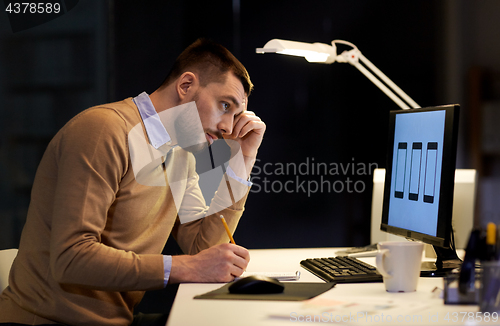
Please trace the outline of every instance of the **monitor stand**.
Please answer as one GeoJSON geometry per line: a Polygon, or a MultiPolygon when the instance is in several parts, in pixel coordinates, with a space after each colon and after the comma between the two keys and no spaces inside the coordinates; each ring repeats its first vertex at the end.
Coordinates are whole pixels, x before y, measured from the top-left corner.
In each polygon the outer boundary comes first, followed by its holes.
{"type": "Polygon", "coordinates": [[[455,250],[450,248],[446,248],[438,247],[433,245],[437,257],[436,262],[423,262],[421,266],[421,270],[420,277],[443,277],[452,270],[461,266],[462,260],[458,256],[455,250]]]}

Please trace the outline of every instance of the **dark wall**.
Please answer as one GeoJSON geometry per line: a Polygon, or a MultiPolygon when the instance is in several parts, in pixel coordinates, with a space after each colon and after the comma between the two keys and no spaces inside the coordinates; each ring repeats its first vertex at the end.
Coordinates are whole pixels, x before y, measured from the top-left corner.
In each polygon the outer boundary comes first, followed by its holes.
{"type": "MultiPolygon", "coordinates": [[[[247,203],[244,216],[235,235],[236,242],[249,248],[308,247],[364,245],[369,243],[372,175],[374,165],[384,168],[388,111],[399,108],[355,68],[347,64],[310,64],[303,59],[272,54],[255,54],[255,48],[261,47],[272,38],[328,43],[335,39],[347,40],[357,45],[362,53],[423,107],[436,104],[435,83],[437,36],[437,4],[432,1],[371,1],[367,0],[345,1],[237,1],[216,1],[109,1],[102,23],[105,27],[105,48],[107,101],[113,101],[136,95],[143,91],[152,92],[160,85],[176,56],[188,45],[199,37],[208,37],[224,45],[234,53],[248,69],[255,87],[248,106],[267,123],[267,130],[253,174],[254,186],[247,203]],[[317,171],[317,163],[327,164],[327,171],[317,171]],[[324,190],[311,192],[322,185],[324,190]]],[[[71,24],[71,12],[63,17],[71,24]]],[[[75,10],[88,4],[82,0],[75,10]]],[[[339,47],[339,53],[349,47],[339,47]]]]}

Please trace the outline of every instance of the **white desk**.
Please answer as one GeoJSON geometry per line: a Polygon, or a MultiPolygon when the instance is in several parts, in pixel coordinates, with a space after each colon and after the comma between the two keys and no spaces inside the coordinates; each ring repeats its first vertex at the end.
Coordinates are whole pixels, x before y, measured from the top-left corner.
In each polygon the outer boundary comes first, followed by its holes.
{"type": "MultiPolygon", "coordinates": [[[[396,314],[395,310],[390,310],[392,323],[388,322],[390,314],[382,315],[385,311],[378,311],[365,318],[353,307],[352,312],[357,318],[349,320],[341,314],[322,315],[323,320],[329,320],[330,324],[371,325],[472,325],[480,324],[495,325],[500,324],[500,319],[495,323],[491,320],[487,324],[483,321],[478,323],[477,306],[463,305],[444,305],[442,300],[433,295],[432,290],[436,287],[443,288],[443,280],[439,278],[420,278],[417,291],[412,293],[386,293],[383,283],[343,284],[337,284],[334,288],[312,300],[321,300],[327,303],[337,300],[344,302],[355,302],[364,299],[382,303],[390,301],[400,308],[396,314]],[[470,313],[463,322],[464,312],[470,313]],[[413,305],[417,305],[413,310],[409,310],[413,305]],[[445,320],[447,313],[449,321],[445,320]],[[344,322],[339,318],[344,317],[344,322]]],[[[280,325],[305,324],[298,319],[309,318],[301,313],[305,305],[303,302],[254,301],[248,300],[193,300],[194,295],[202,294],[222,286],[224,284],[181,284],[171,311],[167,326],[202,326],[206,325],[221,326],[247,325],[251,326],[262,325],[280,325]]],[[[301,270],[301,282],[324,282],[298,265],[302,259],[334,256],[335,248],[322,248],[320,249],[288,249],[250,250],[251,259],[247,271],[252,272],[263,271],[272,272],[301,270]]],[[[359,258],[367,262],[374,264],[374,258],[359,258]]],[[[318,315],[315,324],[321,324],[326,322],[321,322],[318,315]]]]}

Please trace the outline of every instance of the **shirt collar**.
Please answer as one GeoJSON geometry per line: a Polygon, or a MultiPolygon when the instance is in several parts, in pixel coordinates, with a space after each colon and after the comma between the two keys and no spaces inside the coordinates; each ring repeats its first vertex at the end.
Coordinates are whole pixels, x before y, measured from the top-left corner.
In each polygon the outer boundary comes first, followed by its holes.
{"type": "Polygon", "coordinates": [[[142,93],[135,97],[133,100],[137,107],[144,124],[149,140],[152,146],[156,149],[167,143],[171,141],[171,138],[161,121],[148,94],[146,92],[142,92],[142,93]]]}

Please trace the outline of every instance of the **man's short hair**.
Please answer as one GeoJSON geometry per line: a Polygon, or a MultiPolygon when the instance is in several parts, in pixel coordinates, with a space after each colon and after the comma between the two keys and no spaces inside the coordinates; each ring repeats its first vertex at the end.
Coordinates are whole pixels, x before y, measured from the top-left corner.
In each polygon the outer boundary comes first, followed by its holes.
{"type": "Polygon", "coordinates": [[[226,77],[226,73],[230,71],[240,80],[247,96],[251,93],[253,86],[248,73],[246,69],[243,65],[231,52],[221,45],[210,40],[206,39],[199,39],[189,46],[179,55],[161,87],[167,86],[173,82],[185,72],[190,71],[197,74],[200,80],[200,85],[205,86],[213,82],[223,83],[226,77]]]}

